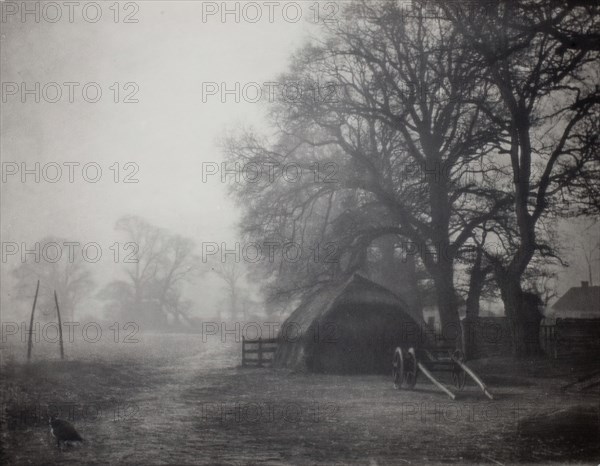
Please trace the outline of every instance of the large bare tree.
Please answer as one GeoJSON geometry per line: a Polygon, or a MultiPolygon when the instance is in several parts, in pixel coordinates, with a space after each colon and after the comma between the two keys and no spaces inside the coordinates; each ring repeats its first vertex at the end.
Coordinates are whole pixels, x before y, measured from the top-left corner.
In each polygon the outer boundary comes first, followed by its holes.
{"type": "Polygon", "coordinates": [[[600,52],[593,44],[598,34],[598,7],[576,2],[526,1],[522,2],[501,2],[493,6],[474,6],[468,11],[442,2],[444,10],[456,29],[480,58],[482,77],[493,87],[492,98],[479,102],[480,110],[500,128],[497,137],[498,157],[494,165],[506,167],[511,181],[506,187],[513,199],[512,214],[514,218],[515,240],[506,254],[490,255],[507,314],[514,326],[517,355],[526,356],[540,352],[538,331],[541,315],[529,302],[522,288],[522,278],[536,252],[550,257],[555,254],[550,244],[544,242],[540,234],[540,222],[551,213],[587,214],[597,212],[598,179],[600,172],[598,138],[600,102],[598,61],[600,52]],[[579,45],[565,43],[564,30],[572,37],[580,37],[579,45]]]}
{"type": "MultiPolygon", "coordinates": [[[[290,72],[279,79],[284,82],[313,83],[318,90],[298,98],[285,100],[274,110],[274,121],[281,131],[278,144],[267,146],[250,137],[230,145],[232,157],[254,162],[304,160],[303,166],[309,168],[327,161],[334,163],[337,170],[336,183],[306,183],[283,189],[283,193],[294,193],[294,198],[278,196],[266,197],[256,184],[241,190],[242,196],[254,195],[262,206],[268,201],[273,208],[261,218],[262,225],[272,225],[287,221],[286,212],[320,214],[314,231],[330,231],[341,251],[350,256],[346,270],[363,267],[366,249],[376,238],[395,234],[410,253],[417,255],[434,281],[440,315],[444,326],[459,328],[454,264],[462,248],[471,242],[474,229],[510,204],[510,199],[486,183],[482,159],[494,149],[489,144],[495,130],[493,122],[479,109],[478,102],[488,98],[489,88],[480,78],[470,50],[449,22],[417,15],[407,18],[400,2],[355,2],[346,6],[340,23],[328,27],[324,41],[305,47],[294,56],[290,72]],[[284,209],[278,208],[286,198],[293,202],[284,209]]],[[[293,216],[292,232],[304,231],[307,223],[301,216],[293,216]]]]}

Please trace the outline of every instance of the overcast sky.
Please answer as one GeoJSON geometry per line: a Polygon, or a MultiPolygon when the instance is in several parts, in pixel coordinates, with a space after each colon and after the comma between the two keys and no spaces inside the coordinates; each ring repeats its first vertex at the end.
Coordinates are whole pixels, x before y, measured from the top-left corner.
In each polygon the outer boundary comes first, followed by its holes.
{"type": "MultiPolygon", "coordinates": [[[[136,213],[159,225],[172,228],[184,234],[210,238],[228,231],[235,216],[219,182],[201,184],[202,162],[221,161],[215,141],[226,128],[259,123],[262,104],[244,103],[222,104],[217,96],[206,97],[208,102],[202,103],[202,82],[248,83],[270,81],[285,68],[290,51],[300,45],[306,25],[281,21],[237,24],[232,20],[225,23],[209,16],[203,24],[200,4],[189,2],[142,2],[137,16],[138,24],[115,24],[110,17],[95,24],[84,21],[49,23],[15,22],[2,25],[2,81],[19,83],[80,82],[82,86],[75,88],[75,103],[68,103],[65,86],[62,102],[34,104],[32,95],[24,105],[18,95],[7,95],[3,113],[3,161],[26,161],[32,168],[34,162],[97,162],[105,171],[100,182],[94,184],[82,181],[81,168],[75,168],[76,182],[68,183],[66,170],[59,183],[21,183],[18,176],[11,176],[3,186],[3,208],[11,221],[3,223],[5,238],[32,241],[48,231],[64,236],[103,238],[112,231],[115,219],[124,213],[136,213]],[[114,162],[139,164],[138,184],[114,184],[109,168],[114,162]],[[123,83],[134,82],[140,87],[135,96],[140,103],[113,103],[114,91],[108,88],[115,82],[121,83],[121,100],[135,88],[123,89],[123,83]],[[83,83],[98,82],[104,91],[101,100],[95,104],[85,102],[81,95],[83,83]]],[[[113,14],[105,6],[103,15],[113,14]]],[[[95,88],[88,88],[91,97],[95,88]]]]}
{"type": "MultiPolygon", "coordinates": [[[[304,7],[300,21],[289,22],[275,9],[272,23],[265,8],[262,19],[255,24],[243,20],[256,14],[252,10],[240,11],[239,24],[232,14],[223,23],[219,14],[204,17],[201,3],[185,1],[168,2],[138,1],[137,23],[122,23],[131,9],[120,11],[120,23],[115,23],[111,3],[102,3],[102,17],[96,24],[86,21],[81,11],[74,10],[74,22],[69,22],[67,6],[63,8],[61,20],[53,24],[43,19],[55,17],[54,11],[41,11],[39,24],[31,14],[23,24],[19,12],[2,19],[2,77],[3,87],[2,134],[2,162],[26,162],[31,169],[39,161],[42,180],[37,184],[31,174],[21,183],[20,173],[9,175],[2,184],[2,242],[32,243],[51,233],[80,243],[98,242],[105,251],[113,242],[124,240],[114,229],[115,221],[124,214],[137,214],[162,227],[202,241],[234,241],[237,214],[218,177],[202,184],[202,162],[222,162],[217,140],[228,130],[250,125],[260,126],[268,103],[234,102],[223,104],[219,96],[202,97],[202,82],[225,82],[230,85],[273,81],[286,67],[289,56],[315,29],[310,10],[304,7]],[[64,96],[56,104],[52,85],[40,92],[40,104],[29,94],[23,104],[19,88],[15,96],[6,83],[26,83],[30,89],[52,82],[59,83],[64,96]],[[114,183],[114,163],[118,161],[122,177],[134,169],[123,164],[133,162],[139,166],[138,183],[114,183]],[[62,178],[56,184],[43,181],[44,165],[55,162],[63,168],[62,178]],[[97,103],[85,102],[82,93],[84,83],[99,83],[103,95],[97,103]],[[82,165],[96,162],[104,172],[96,184],[83,180],[82,165]],[[120,83],[119,101],[130,95],[135,86],[124,89],[125,82],[137,84],[136,103],[114,103],[114,82],[120,83]],[[67,162],[80,162],[74,169],[74,182],[70,184],[67,162]],[[69,103],[69,82],[81,83],[74,90],[74,103],[69,103]]],[[[102,276],[114,269],[108,261],[95,267],[94,272],[102,276]]],[[[88,87],[88,97],[93,101],[96,87],[88,87]]],[[[55,177],[54,167],[46,165],[48,177],[55,177]]],[[[87,173],[92,179],[96,172],[91,165],[87,173]]],[[[10,262],[2,266],[4,279],[10,262]]],[[[93,18],[94,10],[87,10],[87,17],[93,18]]],[[[293,20],[293,9],[286,16],[293,20]]]]}

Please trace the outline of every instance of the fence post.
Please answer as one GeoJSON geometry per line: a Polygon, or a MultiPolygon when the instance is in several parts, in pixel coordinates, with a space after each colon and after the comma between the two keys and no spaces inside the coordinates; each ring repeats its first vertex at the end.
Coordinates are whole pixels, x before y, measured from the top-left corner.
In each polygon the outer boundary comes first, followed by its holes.
{"type": "Polygon", "coordinates": [[[262,338],[259,337],[258,342],[258,366],[261,367],[262,367],[262,338]]]}
{"type": "Polygon", "coordinates": [[[556,323],[552,328],[551,334],[552,336],[552,347],[553,349],[554,359],[558,359],[558,349],[557,332],[556,323]]]}
{"type": "Polygon", "coordinates": [[[246,337],[242,336],[242,367],[245,367],[246,363],[245,356],[245,338],[246,337]]]}

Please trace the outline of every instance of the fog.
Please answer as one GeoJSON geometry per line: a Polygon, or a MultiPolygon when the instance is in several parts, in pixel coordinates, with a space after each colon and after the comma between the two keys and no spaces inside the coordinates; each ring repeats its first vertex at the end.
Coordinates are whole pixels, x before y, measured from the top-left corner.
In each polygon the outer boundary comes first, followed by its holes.
{"type": "MultiPolygon", "coordinates": [[[[113,262],[109,246],[124,239],[114,228],[117,218],[127,214],[138,215],[157,226],[196,240],[198,247],[204,242],[236,242],[238,213],[218,175],[202,183],[202,163],[222,161],[217,142],[231,129],[262,125],[268,103],[235,102],[223,103],[219,95],[202,100],[202,82],[266,83],[285,70],[289,55],[315,27],[305,20],[294,22],[261,20],[258,24],[236,23],[233,16],[225,24],[216,16],[203,19],[201,3],[144,2],[134,16],[138,23],[117,23],[105,3],[102,19],[95,23],[84,21],[79,13],[71,24],[65,6],[62,20],[56,23],[28,21],[22,24],[19,13],[2,22],[2,82],[35,84],[59,83],[63,94],[59,102],[51,103],[55,93],[32,95],[6,95],[2,107],[2,161],[18,163],[19,173],[3,178],[1,202],[1,241],[32,245],[49,234],[84,244],[94,242],[102,246],[103,258],[91,266],[98,289],[123,267],[113,262]],[[103,94],[97,103],[87,103],[81,95],[84,84],[99,83],[103,94]],[[85,181],[82,170],[86,163],[97,163],[103,171],[98,182],[85,181]],[[39,183],[33,175],[26,175],[26,182],[21,182],[21,162],[34,171],[38,162],[39,183]],[[54,162],[62,168],[62,177],[55,183],[44,181],[44,166],[48,178],[55,178],[54,162]],[[122,179],[136,167],[125,163],[135,163],[139,169],[131,178],[137,183],[125,183],[122,179]],[[120,82],[119,104],[114,102],[115,90],[108,88],[120,82]],[[78,162],[73,168],[73,183],[69,182],[69,167],[63,163],[78,162]],[[69,82],[75,83],[73,103],[69,103],[69,82]],[[115,161],[119,164],[121,181],[115,184],[115,161]],[[135,90],[136,103],[122,103],[135,90]],[[138,86],[124,89],[127,82],[138,86]]],[[[200,315],[215,305],[213,277],[208,276],[187,291],[196,304],[194,311],[200,315]]],[[[10,299],[12,282],[9,273],[21,260],[18,253],[2,262],[2,311],[11,314],[15,304],[10,299]]],[[[94,168],[88,169],[91,180],[96,177],[94,168]]],[[[121,22],[130,11],[121,11],[121,22]]]]}

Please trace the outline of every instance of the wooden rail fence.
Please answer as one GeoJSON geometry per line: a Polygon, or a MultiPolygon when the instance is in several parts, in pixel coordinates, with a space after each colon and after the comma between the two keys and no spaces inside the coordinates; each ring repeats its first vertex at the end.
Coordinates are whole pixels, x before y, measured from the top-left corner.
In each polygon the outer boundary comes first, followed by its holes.
{"type": "Polygon", "coordinates": [[[541,344],[542,348],[547,355],[555,359],[557,358],[557,350],[555,328],[556,328],[554,324],[550,325],[540,325],[540,332],[541,344]]]}
{"type": "Polygon", "coordinates": [[[262,367],[265,365],[272,365],[275,352],[277,348],[277,339],[264,339],[260,338],[255,340],[246,339],[244,336],[242,339],[242,367],[262,367]]]}
{"type": "Polygon", "coordinates": [[[573,356],[577,355],[582,356],[597,357],[600,353],[600,319],[557,319],[555,325],[542,325],[540,329],[540,336],[543,349],[553,358],[557,358],[573,356]]]}

